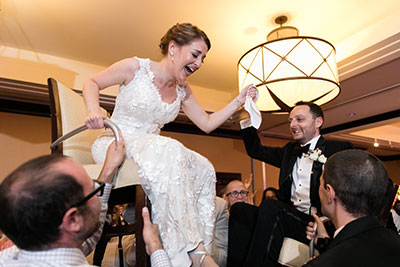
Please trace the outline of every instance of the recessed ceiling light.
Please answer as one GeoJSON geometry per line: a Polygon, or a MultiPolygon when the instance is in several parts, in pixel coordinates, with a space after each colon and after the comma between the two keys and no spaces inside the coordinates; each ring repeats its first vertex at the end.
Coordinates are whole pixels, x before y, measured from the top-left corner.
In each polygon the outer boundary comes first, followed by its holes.
{"type": "Polygon", "coordinates": [[[353,112],[349,112],[351,113],[347,113],[346,116],[351,117],[355,116],[357,114],[353,112]]]}
{"type": "Polygon", "coordinates": [[[374,147],[379,147],[379,144],[375,138],[374,142],[373,146],[374,144],[374,147]]]}
{"type": "Polygon", "coordinates": [[[243,32],[244,34],[249,36],[254,35],[258,32],[258,28],[254,27],[250,27],[246,28],[243,32]]]}

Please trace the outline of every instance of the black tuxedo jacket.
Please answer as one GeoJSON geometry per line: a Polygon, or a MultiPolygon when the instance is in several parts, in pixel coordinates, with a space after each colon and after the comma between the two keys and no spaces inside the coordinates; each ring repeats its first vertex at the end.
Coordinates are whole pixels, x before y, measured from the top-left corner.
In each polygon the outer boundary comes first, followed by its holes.
{"type": "MultiPolygon", "coordinates": [[[[291,189],[293,180],[292,175],[292,170],[297,158],[295,148],[298,143],[294,141],[288,143],[283,147],[273,147],[263,146],[260,142],[257,130],[253,127],[249,127],[241,130],[247,153],[251,157],[263,161],[276,167],[280,168],[279,182],[280,200],[292,205],[291,196],[291,189]]],[[[311,205],[317,208],[319,214],[321,206],[318,191],[320,182],[319,179],[322,173],[322,163],[315,161],[313,165],[310,180],[310,195],[311,205]]],[[[319,148],[327,158],[337,152],[343,150],[353,148],[352,144],[348,142],[326,140],[321,136],[318,141],[315,148],[319,148]]]]}
{"type": "Polygon", "coordinates": [[[303,266],[309,267],[314,266],[329,267],[360,266],[366,267],[371,266],[382,266],[389,267],[400,266],[399,256],[400,246],[400,237],[394,230],[383,228],[376,218],[371,216],[366,217],[360,218],[347,224],[331,242],[326,251],[316,258],[303,266]]]}

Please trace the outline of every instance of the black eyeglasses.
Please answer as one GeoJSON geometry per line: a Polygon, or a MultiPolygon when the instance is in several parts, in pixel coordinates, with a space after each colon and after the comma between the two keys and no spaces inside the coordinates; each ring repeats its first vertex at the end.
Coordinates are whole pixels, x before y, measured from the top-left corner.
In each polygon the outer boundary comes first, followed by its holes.
{"type": "Polygon", "coordinates": [[[243,190],[239,192],[235,190],[236,191],[229,192],[231,193],[226,194],[226,196],[232,196],[233,198],[237,198],[239,194],[243,197],[246,196],[248,196],[249,192],[244,190],[243,190]]]}
{"type": "Polygon", "coordinates": [[[77,207],[82,205],[95,195],[97,194],[100,198],[103,194],[104,192],[105,183],[103,181],[97,180],[93,180],[94,182],[95,190],[89,194],[80,201],[72,206],[73,207],[77,207]]]}

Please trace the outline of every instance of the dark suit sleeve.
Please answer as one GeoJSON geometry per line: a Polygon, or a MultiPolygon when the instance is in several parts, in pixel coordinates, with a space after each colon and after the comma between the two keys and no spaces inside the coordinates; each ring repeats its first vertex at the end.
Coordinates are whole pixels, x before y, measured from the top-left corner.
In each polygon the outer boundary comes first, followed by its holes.
{"type": "Polygon", "coordinates": [[[284,152],[284,149],[279,147],[273,147],[263,146],[260,141],[257,131],[254,127],[249,127],[242,130],[241,131],[243,138],[247,154],[252,158],[257,159],[272,165],[279,168],[281,167],[282,160],[284,152]]]}
{"type": "Polygon", "coordinates": [[[326,144],[326,149],[325,154],[328,158],[334,154],[341,151],[349,149],[354,149],[354,147],[352,144],[352,143],[346,141],[328,140],[326,144]]]}
{"type": "Polygon", "coordinates": [[[346,142],[342,142],[343,146],[343,149],[342,150],[350,149],[354,149],[354,147],[352,143],[345,141],[346,142]]]}

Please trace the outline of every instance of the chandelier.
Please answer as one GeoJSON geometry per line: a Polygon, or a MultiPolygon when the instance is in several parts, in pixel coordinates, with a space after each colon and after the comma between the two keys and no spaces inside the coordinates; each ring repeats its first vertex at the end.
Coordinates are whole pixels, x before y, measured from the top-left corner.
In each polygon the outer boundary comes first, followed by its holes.
{"type": "Polygon", "coordinates": [[[335,49],[333,45],[323,39],[312,37],[303,37],[298,35],[299,32],[297,28],[289,26],[282,26],[287,20],[287,16],[280,16],[274,21],[281,26],[269,33],[267,37],[267,42],[259,45],[246,52],[239,60],[238,65],[239,90],[248,84],[252,83],[258,88],[259,96],[256,104],[261,111],[276,112],[289,112],[296,102],[301,101],[309,101],[321,105],[333,100],[340,92],[335,55],[335,49]]]}

